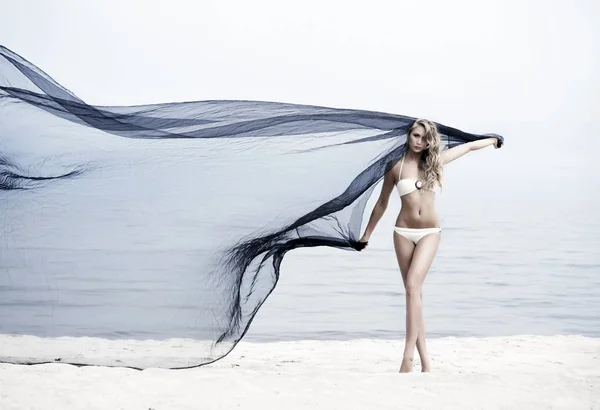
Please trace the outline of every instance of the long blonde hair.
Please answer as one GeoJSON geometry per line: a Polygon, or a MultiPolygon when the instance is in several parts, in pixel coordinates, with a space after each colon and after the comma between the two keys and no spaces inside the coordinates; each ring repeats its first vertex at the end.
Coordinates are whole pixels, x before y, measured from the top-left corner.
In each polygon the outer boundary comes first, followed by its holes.
{"type": "Polygon", "coordinates": [[[440,146],[441,142],[437,127],[432,121],[425,119],[418,119],[409,127],[407,138],[413,130],[420,125],[425,129],[425,139],[430,146],[424,151],[418,165],[419,170],[424,176],[424,188],[434,189],[436,185],[442,186],[443,170],[440,154],[440,146]]]}

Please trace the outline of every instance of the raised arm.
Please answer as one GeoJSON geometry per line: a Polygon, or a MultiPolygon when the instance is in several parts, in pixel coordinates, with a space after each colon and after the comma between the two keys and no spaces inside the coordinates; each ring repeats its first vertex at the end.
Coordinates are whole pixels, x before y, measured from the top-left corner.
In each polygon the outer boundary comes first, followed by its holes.
{"type": "Polygon", "coordinates": [[[440,155],[443,166],[444,165],[472,151],[478,150],[488,146],[492,145],[496,148],[499,148],[498,143],[498,139],[494,137],[490,137],[492,138],[487,138],[462,144],[446,150],[442,151],[440,155]]]}
{"type": "Polygon", "coordinates": [[[385,212],[389,202],[390,195],[396,183],[394,170],[397,167],[393,167],[384,174],[384,181],[380,195],[374,207],[364,233],[359,242],[366,244],[368,242],[371,235],[377,224],[385,212]]]}

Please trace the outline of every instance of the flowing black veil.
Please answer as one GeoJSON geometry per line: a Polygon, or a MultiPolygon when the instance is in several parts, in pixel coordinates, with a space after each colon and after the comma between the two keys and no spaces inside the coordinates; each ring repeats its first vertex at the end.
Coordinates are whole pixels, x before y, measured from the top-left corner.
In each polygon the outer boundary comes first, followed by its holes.
{"type": "MultiPolygon", "coordinates": [[[[415,118],[389,113],[259,101],[219,100],[118,107],[88,105],[33,64],[0,45],[0,332],[5,336],[0,361],[16,363],[62,362],[86,365],[183,368],[206,364],[225,356],[244,335],[261,305],[275,288],[284,254],[297,247],[328,246],[350,251],[356,249],[367,200],[388,168],[394,165],[405,148],[406,132],[415,118]],[[73,338],[86,338],[85,348],[73,350],[73,338]]],[[[438,124],[443,149],[496,134],[476,135],[438,124]]]]}

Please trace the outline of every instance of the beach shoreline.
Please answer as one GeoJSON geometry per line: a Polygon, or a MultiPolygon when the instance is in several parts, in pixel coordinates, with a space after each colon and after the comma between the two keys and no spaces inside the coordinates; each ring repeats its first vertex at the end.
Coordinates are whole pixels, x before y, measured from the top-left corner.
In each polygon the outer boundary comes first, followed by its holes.
{"type": "MultiPolygon", "coordinates": [[[[524,335],[520,336],[478,338],[472,337],[457,338],[451,337],[427,340],[433,373],[421,373],[418,355],[415,351],[415,372],[408,374],[398,374],[404,340],[299,341],[259,343],[242,341],[225,357],[213,363],[192,369],[176,370],[153,368],[140,371],[126,368],[94,366],[79,367],[61,363],[30,365],[0,364],[0,409],[64,409],[68,408],[111,409],[195,409],[232,408],[261,409],[285,406],[289,409],[364,409],[370,408],[453,409],[477,408],[486,409],[522,408],[527,409],[600,409],[600,339],[573,335],[542,336],[524,335]]],[[[89,343],[89,337],[70,340],[73,351],[84,348],[76,343],[89,343]]],[[[5,346],[6,336],[1,336],[0,346],[5,346]]]]}

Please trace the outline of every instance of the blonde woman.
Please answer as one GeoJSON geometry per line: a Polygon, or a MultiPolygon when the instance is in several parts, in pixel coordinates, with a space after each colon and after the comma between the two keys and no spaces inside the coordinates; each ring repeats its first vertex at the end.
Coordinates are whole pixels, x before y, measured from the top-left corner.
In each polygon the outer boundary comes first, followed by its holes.
{"type": "Polygon", "coordinates": [[[408,130],[406,148],[399,162],[385,174],[381,193],[360,242],[366,247],[370,236],[386,209],[391,192],[395,186],[401,198],[401,209],[394,228],[394,246],[406,293],[406,332],[405,347],[400,372],[412,372],[415,345],[419,354],[423,372],[429,372],[431,368],[425,341],[425,331],[422,304],[422,287],[439,245],[441,234],[441,229],[434,205],[435,189],[441,186],[444,165],[470,152],[492,145],[497,149],[501,145],[495,137],[465,143],[440,152],[440,138],[436,125],[431,121],[418,118],[408,130]]]}

